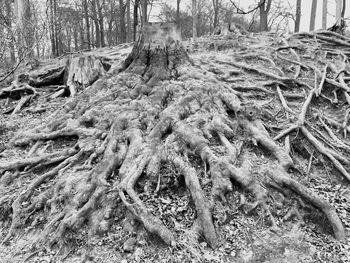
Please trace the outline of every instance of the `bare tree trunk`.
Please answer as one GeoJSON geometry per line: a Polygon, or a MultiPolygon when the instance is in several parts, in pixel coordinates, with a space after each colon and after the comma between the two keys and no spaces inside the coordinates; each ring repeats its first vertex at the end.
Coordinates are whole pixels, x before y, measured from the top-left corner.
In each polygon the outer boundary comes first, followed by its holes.
{"type": "Polygon", "coordinates": [[[322,29],[326,29],[327,27],[327,20],[328,4],[328,0],[323,0],[322,15],[322,29]]]}
{"type": "Polygon", "coordinates": [[[71,27],[67,26],[65,28],[66,34],[67,44],[66,42],[67,46],[66,45],[67,49],[66,52],[67,50],[69,54],[71,51],[71,43],[72,39],[71,35],[72,37],[72,32],[71,27]]]}
{"type": "Polygon", "coordinates": [[[110,18],[108,22],[108,26],[107,37],[108,45],[110,46],[114,45],[113,36],[113,23],[114,19],[110,18]]]}
{"type": "Polygon", "coordinates": [[[56,0],[53,0],[53,11],[54,27],[54,32],[55,48],[55,57],[58,57],[59,55],[59,48],[58,33],[57,10],[57,4],[56,0]]]}
{"type": "Polygon", "coordinates": [[[89,28],[91,28],[91,32],[90,36],[91,38],[91,45],[94,47],[96,47],[95,41],[96,43],[95,38],[96,38],[94,28],[96,27],[92,26],[89,28]]]}
{"type": "Polygon", "coordinates": [[[259,10],[260,12],[260,30],[261,32],[270,30],[269,29],[268,26],[268,14],[270,10],[271,6],[272,0],[260,0],[259,4],[260,6],[259,10]]]}
{"type": "Polygon", "coordinates": [[[33,16],[34,20],[32,23],[35,25],[31,27],[33,28],[31,29],[35,32],[33,32],[35,36],[36,48],[36,53],[39,58],[40,54],[40,48],[39,44],[40,42],[39,37],[39,33],[36,27],[37,24],[38,26],[38,19],[37,14],[34,8],[35,8],[32,3],[31,8],[33,10],[32,15],[33,13],[32,18],[33,16]]]}
{"type": "Polygon", "coordinates": [[[96,41],[95,43],[96,47],[101,47],[101,36],[100,29],[99,25],[97,12],[96,7],[96,0],[92,0],[91,2],[92,6],[92,14],[93,20],[95,27],[95,37],[96,41]]]}
{"type": "Polygon", "coordinates": [[[119,0],[120,12],[120,18],[119,16],[120,22],[120,35],[121,43],[125,43],[126,41],[126,32],[125,15],[126,5],[125,5],[123,0],[119,0]]]}
{"type": "Polygon", "coordinates": [[[102,10],[105,2],[104,0],[103,1],[102,5],[101,5],[99,0],[96,0],[98,15],[99,26],[100,32],[101,47],[105,47],[105,41],[104,24],[104,18],[102,10]]]}
{"type": "MultiPolygon", "coordinates": [[[[87,43],[87,47],[90,51],[91,48],[91,44],[90,31],[90,25],[88,11],[88,7],[87,0],[83,0],[83,1],[84,15],[86,27],[87,43]]],[[[82,45],[84,44],[83,42],[82,45]]]]}
{"type": "Polygon", "coordinates": [[[56,48],[55,31],[55,27],[53,5],[53,0],[50,0],[49,4],[50,16],[50,33],[51,47],[51,51],[53,56],[56,56],[56,48]]]}
{"type": "Polygon", "coordinates": [[[126,6],[127,5],[126,9],[127,11],[126,10],[127,22],[127,42],[131,42],[131,24],[130,9],[130,0],[127,0],[126,6]]]}
{"type": "Polygon", "coordinates": [[[176,22],[179,27],[180,25],[180,1],[182,0],[177,0],[176,16],[176,22]]]}
{"type": "Polygon", "coordinates": [[[310,19],[310,25],[309,29],[310,31],[314,31],[315,29],[315,21],[316,17],[317,5],[317,0],[312,0],[311,14],[310,19]]]}
{"type": "MultiPolygon", "coordinates": [[[[79,23],[79,31],[80,41],[80,45],[78,45],[78,44],[77,42],[78,50],[80,49],[84,49],[86,47],[85,38],[84,23],[84,21],[81,21],[81,23],[79,23]]],[[[78,35],[78,32],[77,33],[78,35]]]]}
{"type": "MultiPolygon", "coordinates": [[[[15,39],[13,33],[10,31],[9,30],[11,36],[10,53],[10,61],[11,63],[15,63],[16,59],[15,52],[15,39]]],[[[12,17],[11,2],[9,1],[4,1],[5,6],[7,15],[8,17],[8,28],[12,28],[12,17]]]]}
{"type": "Polygon", "coordinates": [[[341,19],[342,7],[343,0],[336,0],[336,22],[337,24],[340,20],[341,19]]]}
{"type": "Polygon", "coordinates": [[[15,12],[16,16],[17,26],[20,32],[19,33],[19,53],[23,53],[25,49],[29,49],[34,43],[34,33],[32,28],[31,27],[32,23],[31,22],[31,13],[29,0],[15,0],[15,12]]]}
{"type": "Polygon", "coordinates": [[[197,26],[198,22],[197,5],[197,0],[192,0],[192,8],[193,24],[193,37],[194,39],[197,38],[197,26]]]}
{"type": "Polygon", "coordinates": [[[264,31],[268,31],[268,24],[267,19],[268,21],[268,16],[265,10],[261,8],[260,9],[260,31],[262,32],[264,31]]]}
{"type": "Polygon", "coordinates": [[[135,0],[134,7],[133,18],[134,16],[133,31],[133,40],[136,41],[136,34],[138,22],[138,10],[140,2],[140,0],[135,0]]]}
{"type": "Polygon", "coordinates": [[[219,20],[218,22],[219,10],[219,0],[212,0],[213,5],[214,15],[213,28],[215,28],[218,26],[219,20]]]}
{"type": "Polygon", "coordinates": [[[62,31],[61,25],[61,21],[59,17],[59,13],[57,12],[58,8],[57,0],[53,0],[53,8],[54,22],[54,26],[55,32],[54,30],[55,38],[55,45],[56,49],[55,54],[56,57],[60,56],[63,52],[63,45],[61,35],[61,29],[62,31]]]}
{"type": "Polygon", "coordinates": [[[343,0],[342,5],[341,18],[344,19],[346,7],[346,0],[343,0]]]}
{"type": "Polygon", "coordinates": [[[52,37],[51,41],[52,45],[52,50],[53,56],[57,57],[61,54],[63,50],[61,36],[61,23],[58,17],[59,15],[57,11],[58,8],[56,0],[51,0],[53,1],[50,1],[52,29],[52,37]]]}
{"type": "Polygon", "coordinates": [[[148,21],[147,10],[147,0],[141,0],[142,17],[142,24],[144,24],[148,21]]]}
{"type": "Polygon", "coordinates": [[[78,51],[79,50],[79,46],[78,43],[79,43],[78,38],[78,30],[75,26],[73,29],[74,48],[74,51],[78,51]]]}
{"type": "Polygon", "coordinates": [[[297,0],[296,9],[295,27],[294,32],[298,32],[300,31],[300,27],[301,11],[301,0],[297,0]]]}

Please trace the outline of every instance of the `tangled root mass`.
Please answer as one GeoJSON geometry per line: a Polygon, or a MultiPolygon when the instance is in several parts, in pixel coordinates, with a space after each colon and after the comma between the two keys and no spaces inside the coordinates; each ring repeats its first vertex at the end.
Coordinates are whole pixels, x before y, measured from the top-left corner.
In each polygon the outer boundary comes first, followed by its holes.
{"type": "MultiPolygon", "coordinates": [[[[314,110],[310,113],[310,104],[321,99],[328,100],[328,90],[335,89],[343,94],[341,98],[347,100],[349,89],[345,81],[346,69],[340,71],[339,65],[331,67],[327,58],[342,57],[341,49],[335,55],[328,45],[319,51],[325,60],[318,62],[326,65],[324,72],[318,70],[318,66],[302,60],[294,45],[301,36],[296,34],[290,40],[265,38],[273,45],[267,48],[271,55],[267,57],[253,49],[254,55],[229,49],[230,54],[189,58],[172,28],[163,26],[155,32],[167,32],[169,37],[165,42],[140,37],[133,50],[122,66],[111,72],[66,103],[64,107],[54,114],[50,122],[34,129],[20,131],[11,141],[11,145],[25,147],[31,156],[18,160],[9,160],[0,163],[0,175],[3,186],[0,204],[3,213],[11,217],[11,224],[2,242],[7,242],[25,228],[29,218],[39,224],[39,218],[45,217],[42,227],[41,243],[61,243],[68,230],[77,230],[89,224],[89,236],[109,231],[118,207],[122,206],[131,212],[132,218],[140,222],[148,232],[158,235],[166,244],[174,245],[178,242],[175,233],[150,211],[140,197],[142,191],[146,194],[156,191],[162,182],[160,171],[162,164],[169,163],[181,174],[192,198],[196,211],[196,217],[192,227],[199,236],[203,236],[210,246],[216,247],[219,241],[212,214],[215,202],[225,202],[225,195],[234,189],[232,183],[237,184],[252,195],[256,200],[248,205],[250,210],[263,209],[271,227],[276,229],[280,227],[273,214],[267,201],[269,191],[279,191],[287,197],[291,192],[323,213],[332,227],[334,236],[338,239],[345,239],[345,230],[333,206],[325,199],[299,181],[300,176],[291,151],[290,132],[302,137],[326,157],[345,179],[349,179],[343,155],[349,153],[347,142],[336,135],[330,120],[314,110]],[[342,144],[333,150],[321,143],[318,134],[314,135],[310,132],[315,124],[310,123],[309,119],[317,119],[334,137],[326,140],[333,142],[337,138],[342,144]],[[211,181],[211,195],[206,194],[201,183],[203,178],[197,167],[192,164],[193,159],[201,160],[211,181]],[[267,105],[256,99],[267,95],[276,98],[283,115],[273,116],[267,105]],[[249,61],[254,56],[270,66],[268,71],[262,67],[249,66],[241,60],[249,61]],[[313,69],[316,75],[316,85],[300,81],[299,74],[307,75],[313,69]],[[256,165],[259,148],[267,154],[267,161],[256,165]],[[279,134],[272,127],[280,123],[280,117],[289,120],[289,124],[278,128],[279,134]],[[135,190],[141,177],[150,186],[135,190]],[[300,104],[290,109],[287,99],[298,99],[300,104]],[[50,150],[40,151],[48,143],[58,144],[50,150]],[[299,90],[304,90],[309,94],[305,100],[299,90]],[[336,71],[337,78],[328,77],[332,71],[336,71]],[[292,67],[279,67],[282,61],[292,67]],[[60,146],[62,138],[70,143],[60,146]],[[256,83],[250,86],[245,84],[247,80],[256,83]],[[17,183],[21,186],[17,189],[10,186],[17,183]]],[[[333,34],[320,33],[316,35],[327,44],[337,41],[349,43],[333,34]]],[[[333,121],[345,132],[349,126],[333,121]]],[[[311,51],[300,46],[305,55],[311,51]]],[[[236,44],[236,39],[226,40],[236,44]]],[[[219,39],[216,45],[225,40],[219,39]]]]}

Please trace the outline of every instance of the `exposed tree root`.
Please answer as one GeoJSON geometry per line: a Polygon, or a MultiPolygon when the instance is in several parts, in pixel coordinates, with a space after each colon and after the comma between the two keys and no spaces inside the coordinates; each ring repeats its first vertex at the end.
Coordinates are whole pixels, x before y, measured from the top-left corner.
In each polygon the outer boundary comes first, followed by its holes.
{"type": "Polygon", "coordinates": [[[335,237],[339,240],[344,240],[346,236],[345,231],[343,225],[336,212],[333,206],[326,200],[321,199],[318,195],[311,190],[301,184],[295,180],[289,177],[286,172],[282,169],[277,167],[268,167],[264,172],[276,183],[281,187],[285,187],[291,190],[300,196],[304,199],[304,201],[308,202],[322,211],[326,216],[328,220],[332,227],[335,237]]]}
{"type": "Polygon", "coordinates": [[[21,111],[24,106],[29,104],[33,99],[40,96],[52,99],[64,96],[75,96],[78,90],[82,90],[92,85],[95,81],[104,76],[107,71],[111,68],[110,64],[105,62],[106,58],[111,62],[120,59],[106,54],[100,58],[98,50],[94,53],[90,53],[82,55],[75,55],[67,59],[66,57],[60,59],[56,64],[52,65],[51,63],[43,64],[39,69],[35,69],[27,73],[18,73],[9,87],[0,90],[0,98],[10,98],[15,100],[19,100],[17,106],[5,112],[15,114],[21,111]]]}
{"type": "MultiPolygon", "coordinates": [[[[349,180],[348,165],[349,144],[346,138],[338,135],[333,126],[348,130],[348,113],[344,115],[346,120],[336,121],[313,109],[316,103],[330,103],[324,97],[329,96],[328,92],[339,88],[339,100],[348,100],[348,88],[342,72],[336,79],[328,77],[328,61],[322,63],[322,71],[318,70],[293,48],[292,40],[276,42],[284,45],[278,49],[288,60],[269,54],[277,49],[266,47],[266,56],[258,58],[259,63],[266,63],[274,68],[273,72],[268,71],[258,64],[253,67],[246,63],[216,59],[219,63],[210,65],[217,68],[206,71],[206,67],[195,66],[197,57],[192,61],[182,47],[175,27],[158,25],[152,34],[141,36],[118,74],[110,74],[97,81],[72,78],[72,88],[78,82],[82,85],[91,85],[55,112],[48,123],[33,129],[21,129],[11,140],[11,145],[22,146],[24,158],[0,162],[0,179],[11,177],[12,182],[0,187],[0,193],[4,193],[0,200],[0,208],[4,207],[11,216],[11,225],[3,240],[4,244],[17,235],[30,222],[34,225],[39,222],[39,212],[45,215],[40,244],[63,245],[67,231],[77,231],[87,225],[89,229],[88,237],[107,232],[113,222],[117,208],[124,207],[130,211],[134,219],[141,223],[148,232],[159,236],[166,244],[174,246],[179,244],[176,231],[169,226],[148,207],[142,196],[162,192],[162,187],[166,182],[161,171],[162,163],[171,163],[183,177],[196,209],[196,216],[192,228],[214,248],[220,244],[212,209],[219,201],[225,205],[226,194],[234,189],[233,183],[251,194],[255,200],[244,206],[248,212],[262,211],[273,229],[282,227],[271,209],[268,197],[271,191],[279,191],[288,198],[301,198],[323,213],[327,218],[337,239],[345,239],[345,231],[335,209],[328,200],[323,199],[300,182],[296,169],[296,137],[310,143],[312,150],[328,157],[331,166],[349,180]],[[229,74],[231,65],[246,83],[227,86],[227,79],[216,76],[229,74]],[[50,140],[56,148],[51,154],[44,146],[50,140]],[[314,132],[318,125],[326,130],[327,134],[314,132]],[[195,161],[204,165],[204,179],[195,161]],[[248,89],[254,96],[248,102],[245,96],[248,89]],[[295,67],[288,71],[281,61],[291,64],[295,67]],[[169,38],[165,38],[158,30],[171,32],[169,38]],[[276,141],[285,136],[284,147],[276,141]],[[211,178],[209,186],[202,183],[207,177],[211,178]],[[259,86],[254,81],[267,84],[259,86]],[[260,161],[263,152],[265,162],[260,161]],[[297,80],[304,75],[303,82],[297,80]]],[[[330,42],[330,37],[316,34],[320,40],[330,42]]],[[[213,58],[199,58],[209,65],[213,58]]],[[[167,185],[169,189],[177,190],[175,186],[167,185]]],[[[343,38],[333,43],[342,42],[347,41],[343,38]]],[[[102,69],[103,65],[98,63],[97,68],[102,69]]],[[[249,53],[244,56],[254,59],[249,53]]],[[[151,24],[145,31],[153,29],[151,24]]],[[[90,76],[95,80],[98,74],[90,76]]],[[[304,162],[309,163],[309,155],[304,162]]]]}
{"type": "Polygon", "coordinates": [[[350,175],[340,163],[331,153],[331,152],[324,147],[305,127],[301,127],[301,130],[303,134],[313,145],[317,150],[329,158],[334,165],[341,173],[346,179],[350,181],[350,175]]]}
{"type": "Polygon", "coordinates": [[[208,242],[211,247],[216,247],[218,243],[217,237],[216,235],[214,226],[212,221],[211,206],[209,202],[206,199],[204,195],[197,175],[195,169],[190,166],[189,164],[184,161],[178,156],[169,157],[178,169],[183,173],[185,178],[186,184],[190,191],[195,204],[198,215],[198,224],[200,227],[200,231],[208,242]]]}

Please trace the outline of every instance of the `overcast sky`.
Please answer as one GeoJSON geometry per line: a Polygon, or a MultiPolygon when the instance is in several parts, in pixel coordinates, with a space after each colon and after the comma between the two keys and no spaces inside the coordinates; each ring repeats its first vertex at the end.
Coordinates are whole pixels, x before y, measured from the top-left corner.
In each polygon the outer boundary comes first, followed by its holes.
{"type": "MultiPolygon", "coordinates": [[[[308,31],[309,29],[310,17],[312,0],[302,0],[302,8],[301,13],[302,11],[300,30],[303,31],[308,31]]],[[[327,20],[328,27],[334,24],[335,20],[335,0],[328,0],[328,16],[327,20]]],[[[322,25],[322,4],[323,0],[317,0],[317,4],[316,21],[315,29],[319,29],[322,25]]],[[[241,0],[237,1],[241,7],[247,10],[259,1],[255,0],[241,0]]],[[[184,10],[188,10],[191,4],[191,0],[181,0],[181,4],[180,9],[184,10]]],[[[156,17],[155,15],[159,13],[160,8],[156,6],[152,9],[152,14],[149,21],[156,21],[156,17]]],[[[287,7],[289,2],[293,7],[292,13],[295,13],[295,8],[296,0],[282,0],[287,7]]],[[[176,5],[176,0],[163,0],[163,2],[167,2],[175,7],[176,5]]],[[[345,15],[346,17],[350,17],[350,5],[348,5],[345,15]]],[[[294,28],[294,23],[290,22],[290,30],[292,31],[294,28]]],[[[199,2],[202,0],[196,0],[199,2]]],[[[278,1],[274,0],[272,1],[278,1]]]]}

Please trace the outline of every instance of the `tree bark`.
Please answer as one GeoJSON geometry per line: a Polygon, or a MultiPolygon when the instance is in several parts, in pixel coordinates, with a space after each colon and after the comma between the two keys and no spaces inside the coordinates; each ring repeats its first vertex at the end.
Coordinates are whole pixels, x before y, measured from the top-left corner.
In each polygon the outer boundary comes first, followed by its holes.
{"type": "Polygon", "coordinates": [[[259,5],[260,5],[259,9],[260,13],[260,30],[261,32],[270,30],[269,29],[268,26],[268,14],[270,10],[271,6],[272,0],[260,0],[259,5]]]}
{"type": "Polygon", "coordinates": [[[74,50],[75,52],[79,50],[79,46],[78,35],[78,30],[75,26],[73,29],[74,48],[74,50]]]}
{"type": "MultiPolygon", "coordinates": [[[[87,0],[83,0],[82,4],[83,6],[84,12],[84,16],[86,28],[87,44],[88,45],[86,45],[89,50],[91,49],[91,45],[90,30],[90,24],[89,20],[88,7],[87,0]]],[[[81,44],[84,45],[84,43],[81,44]]]]}
{"type": "MultiPolygon", "coordinates": [[[[85,35],[84,26],[82,25],[81,24],[79,30],[80,40],[80,44],[79,48],[82,49],[86,49],[86,48],[90,50],[90,45],[89,41],[87,41],[88,43],[85,42],[85,35]]],[[[83,21],[82,23],[84,23],[83,21]]]]}
{"type": "Polygon", "coordinates": [[[218,22],[219,14],[219,0],[212,0],[214,13],[213,28],[215,28],[218,26],[219,20],[218,22]]]}
{"type": "MultiPolygon", "coordinates": [[[[19,30],[18,38],[19,46],[19,53],[23,55],[23,54],[26,49],[30,49],[30,48],[34,43],[34,34],[31,21],[31,15],[30,4],[29,0],[16,0],[15,3],[15,14],[17,23],[17,27],[19,30]]],[[[30,56],[33,54],[29,54],[30,56]]]]}
{"type": "Polygon", "coordinates": [[[192,0],[192,8],[193,24],[193,39],[196,39],[197,37],[197,26],[198,22],[197,5],[197,0],[192,0]]]}
{"type": "Polygon", "coordinates": [[[336,0],[336,23],[338,23],[340,21],[342,12],[342,8],[343,0],[336,0]]]}
{"type": "Polygon", "coordinates": [[[56,47],[55,54],[56,57],[60,56],[63,52],[62,40],[61,35],[61,29],[62,31],[61,24],[61,20],[59,16],[57,0],[53,0],[53,7],[54,23],[55,47],[56,47]]]}
{"type": "Polygon", "coordinates": [[[139,0],[141,1],[142,17],[142,23],[143,25],[148,22],[147,9],[147,0],[139,0]]]}
{"type": "Polygon", "coordinates": [[[136,36],[138,21],[138,10],[140,2],[140,0],[135,0],[134,4],[133,19],[134,20],[133,25],[133,40],[136,41],[136,36]]]}
{"type": "Polygon", "coordinates": [[[127,42],[131,42],[131,24],[130,9],[130,0],[127,0],[126,6],[127,5],[126,11],[127,21],[127,42]]]}
{"type": "MultiPolygon", "coordinates": [[[[10,58],[11,64],[15,63],[16,62],[15,47],[15,38],[13,33],[11,32],[11,36],[10,53],[10,58]]],[[[5,6],[8,19],[8,24],[6,25],[10,28],[12,28],[12,13],[11,2],[9,1],[4,1],[5,6]]]]}
{"type": "Polygon", "coordinates": [[[314,31],[315,29],[315,21],[316,17],[317,5],[317,0],[312,0],[311,14],[310,19],[310,24],[309,29],[310,31],[314,31]]]}
{"type": "Polygon", "coordinates": [[[126,30],[125,15],[126,5],[125,5],[123,0],[119,0],[120,16],[119,15],[120,23],[120,37],[121,43],[125,43],[126,41],[126,37],[127,33],[126,30]]]}
{"type": "Polygon", "coordinates": [[[327,29],[327,20],[328,4],[328,0],[323,0],[322,15],[322,29],[327,29]]]}
{"type": "MultiPolygon", "coordinates": [[[[36,46],[36,51],[37,57],[40,57],[40,39],[38,30],[39,29],[33,28],[34,30],[36,46]]],[[[35,22],[34,21],[35,26],[33,27],[36,27],[39,23],[38,17],[37,16],[37,12],[34,11],[33,13],[33,17],[35,22]]]]}
{"type": "Polygon", "coordinates": [[[148,23],[143,26],[136,43],[135,43],[132,51],[124,62],[123,70],[127,70],[142,75],[146,83],[152,86],[156,84],[159,81],[175,78],[177,77],[177,66],[185,61],[189,61],[189,59],[181,44],[181,33],[176,25],[177,24],[165,23],[148,23]]]}
{"type": "Polygon", "coordinates": [[[177,0],[176,16],[176,22],[179,27],[180,25],[180,4],[181,0],[177,0]]]}
{"type": "Polygon", "coordinates": [[[342,5],[341,17],[343,20],[345,16],[346,4],[346,0],[343,0],[342,5]]]}
{"type": "Polygon", "coordinates": [[[96,47],[101,47],[101,35],[99,23],[98,19],[96,3],[96,0],[92,0],[91,2],[92,8],[92,16],[95,27],[95,37],[96,41],[95,43],[96,47]]]}
{"type": "Polygon", "coordinates": [[[301,11],[301,0],[297,0],[296,8],[295,23],[295,27],[294,32],[298,32],[300,31],[300,27],[301,11]]]}
{"type": "Polygon", "coordinates": [[[50,33],[51,47],[51,51],[53,56],[56,56],[56,42],[55,37],[56,39],[55,30],[55,22],[54,15],[53,0],[50,0],[49,4],[50,16],[50,33]]]}
{"type": "Polygon", "coordinates": [[[102,5],[99,0],[96,0],[98,15],[99,27],[100,31],[101,47],[105,47],[105,38],[104,21],[103,9],[105,1],[106,0],[103,0],[102,5]]]}
{"type": "Polygon", "coordinates": [[[101,76],[105,73],[101,60],[93,55],[82,56],[73,57],[67,64],[68,64],[66,71],[64,79],[72,97],[76,94],[79,89],[83,89],[89,86],[97,80],[101,76]]]}

